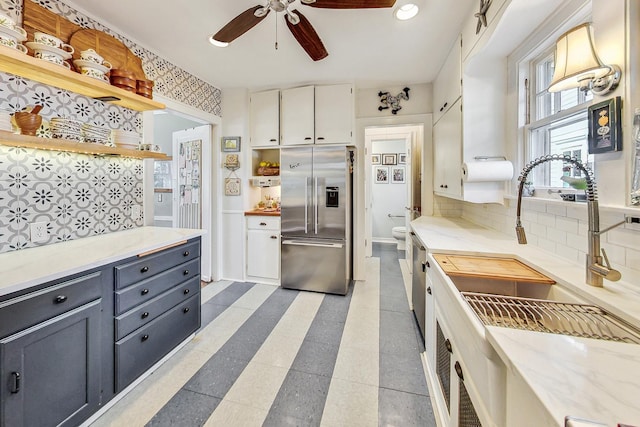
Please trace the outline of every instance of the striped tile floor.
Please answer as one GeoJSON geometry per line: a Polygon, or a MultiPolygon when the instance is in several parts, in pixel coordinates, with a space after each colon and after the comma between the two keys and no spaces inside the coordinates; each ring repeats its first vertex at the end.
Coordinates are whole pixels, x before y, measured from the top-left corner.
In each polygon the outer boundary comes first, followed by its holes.
{"type": "Polygon", "coordinates": [[[291,290],[261,284],[218,282],[202,288],[202,327],[195,338],[96,421],[92,426],[355,426],[436,426],[419,353],[424,350],[407,298],[406,261],[399,258],[395,245],[375,244],[373,257],[367,260],[367,279],[354,283],[346,297],[291,290]]]}

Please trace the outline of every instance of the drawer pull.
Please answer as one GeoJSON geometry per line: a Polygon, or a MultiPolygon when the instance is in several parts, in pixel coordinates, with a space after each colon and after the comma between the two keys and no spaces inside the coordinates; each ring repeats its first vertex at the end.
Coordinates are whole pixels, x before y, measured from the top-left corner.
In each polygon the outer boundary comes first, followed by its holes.
{"type": "Polygon", "coordinates": [[[274,138],[273,138],[269,140],[271,141],[269,142],[275,142],[278,140],[274,138]]]}
{"type": "Polygon", "coordinates": [[[142,313],[141,317],[142,319],[146,319],[149,315],[149,312],[145,312],[143,313],[142,313]]]}
{"type": "Polygon", "coordinates": [[[21,380],[21,376],[19,372],[12,372],[11,376],[12,378],[12,382],[10,392],[13,394],[18,393],[20,390],[21,380]]]}
{"type": "Polygon", "coordinates": [[[187,307],[183,309],[183,313],[185,313],[185,314],[189,312],[191,310],[189,309],[191,308],[187,307]]]}
{"type": "Polygon", "coordinates": [[[190,252],[188,251],[184,251],[183,254],[184,257],[186,257],[190,255],[190,252]]]}
{"type": "Polygon", "coordinates": [[[305,137],[304,139],[305,141],[312,140],[312,138],[310,137],[305,137]]]}
{"type": "Polygon", "coordinates": [[[144,267],[140,269],[141,274],[142,273],[145,273],[149,271],[149,267],[148,266],[144,266],[144,267]]]}
{"type": "Polygon", "coordinates": [[[323,137],[318,137],[317,140],[322,140],[322,141],[326,139],[323,137]]]}
{"type": "Polygon", "coordinates": [[[58,295],[60,296],[56,296],[56,298],[54,300],[55,303],[58,304],[65,303],[63,302],[67,301],[68,297],[63,295],[58,295]]]}
{"type": "Polygon", "coordinates": [[[431,287],[428,287],[426,291],[427,291],[427,294],[431,295],[432,293],[431,287]]]}
{"type": "Polygon", "coordinates": [[[141,295],[143,295],[143,296],[148,294],[149,293],[149,289],[144,289],[141,291],[141,295]]]}
{"type": "Polygon", "coordinates": [[[184,270],[183,275],[187,276],[188,274],[189,276],[189,270],[187,269],[188,270],[184,270]]]}
{"type": "Polygon", "coordinates": [[[452,353],[452,347],[449,339],[446,339],[445,342],[445,346],[448,352],[451,353],[452,353]]]}
{"type": "Polygon", "coordinates": [[[272,239],[276,239],[279,237],[275,235],[273,235],[269,237],[272,239]]]}
{"type": "Polygon", "coordinates": [[[190,290],[189,289],[185,289],[183,293],[186,295],[190,293],[190,290]]]}
{"type": "Polygon", "coordinates": [[[261,223],[258,225],[263,226],[267,226],[267,223],[263,222],[259,222],[261,223]]]}
{"type": "Polygon", "coordinates": [[[456,373],[460,379],[460,380],[464,380],[464,379],[461,366],[458,361],[457,363],[457,360],[454,366],[456,373]]]}
{"type": "Polygon", "coordinates": [[[144,334],[141,338],[141,341],[144,342],[148,340],[149,339],[149,335],[148,334],[144,334]]]}

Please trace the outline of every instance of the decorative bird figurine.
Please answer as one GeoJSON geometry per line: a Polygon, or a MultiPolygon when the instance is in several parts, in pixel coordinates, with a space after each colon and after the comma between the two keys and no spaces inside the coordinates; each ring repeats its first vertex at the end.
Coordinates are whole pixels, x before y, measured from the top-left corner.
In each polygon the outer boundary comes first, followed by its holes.
{"type": "Polygon", "coordinates": [[[587,186],[586,178],[582,177],[583,178],[575,178],[567,176],[562,176],[560,179],[565,182],[569,184],[572,188],[579,190],[586,190],[587,186]]]}

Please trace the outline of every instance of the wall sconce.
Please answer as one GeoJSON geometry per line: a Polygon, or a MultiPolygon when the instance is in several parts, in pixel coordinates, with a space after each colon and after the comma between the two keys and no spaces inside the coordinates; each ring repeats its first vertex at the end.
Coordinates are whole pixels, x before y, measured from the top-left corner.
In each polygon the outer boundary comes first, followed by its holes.
{"type": "Polygon", "coordinates": [[[599,58],[594,48],[593,43],[591,27],[589,23],[585,23],[574,28],[565,33],[557,40],[555,52],[555,68],[553,77],[548,92],[556,92],[577,87],[586,92],[590,90],[597,95],[605,95],[617,87],[621,77],[621,69],[616,65],[605,65],[599,58]]]}

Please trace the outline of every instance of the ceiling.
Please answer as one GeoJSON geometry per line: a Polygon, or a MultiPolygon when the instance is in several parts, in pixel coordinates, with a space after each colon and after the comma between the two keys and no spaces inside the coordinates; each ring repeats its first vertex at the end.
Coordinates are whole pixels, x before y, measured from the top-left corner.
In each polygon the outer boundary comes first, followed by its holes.
{"type": "MultiPolygon", "coordinates": [[[[162,2],[164,7],[158,7],[158,0],[122,0],[96,1],[64,0],[67,4],[106,25],[196,76],[221,89],[237,88],[262,89],[309,83],[354,82],[360,89],[380,85],[399,85],[423,83],[433,81],[464,20],[478,5],[478,0],[415,0],[420,7],[419,15],[410,21],[399,21],[393,17],[393,9],[340,10],[313,8],[302,4],[297,0],[291,6],[292,10],[299,9],[313,25],[329,53],[329,57],[314,63],[296,42],[286,26],[283,14],[272,12],[260,23],[225,48],[213,47],[207,39],[240,13],[254,6],[266,4],[266,0],[191,0],[183,2],[162,2]],[[278,46],[275,50],[276,31],[278,46]]],[[[407,0],[398,0],[396,5],[405,4],[407,0]]]]}

